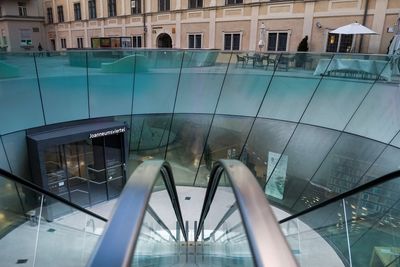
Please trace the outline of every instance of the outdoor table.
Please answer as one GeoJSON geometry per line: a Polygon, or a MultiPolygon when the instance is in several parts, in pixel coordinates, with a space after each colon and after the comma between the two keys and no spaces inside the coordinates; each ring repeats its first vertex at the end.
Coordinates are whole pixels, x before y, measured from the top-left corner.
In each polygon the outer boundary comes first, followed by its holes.
{"type": "Polygon", "coordinates": [[[375,75],[384,79],[390,82],[393,74],[398,74],[399,72],[397,66],[388,61],[382,60],[374,60],[356,59],[336,58],[331,59],[320,59],[318,64],[314,72],[314,75],[322,75],[329,72],[340,71],[344,73],[347,71],[352,72],[357,72],[370,74],[375,75]]]}

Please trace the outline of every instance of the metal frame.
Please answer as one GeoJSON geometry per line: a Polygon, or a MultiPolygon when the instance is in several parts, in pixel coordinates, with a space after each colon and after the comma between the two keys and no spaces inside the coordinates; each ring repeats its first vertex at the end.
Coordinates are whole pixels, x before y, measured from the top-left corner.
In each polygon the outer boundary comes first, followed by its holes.
{"type": "Polygon", "coordinates": [[[166,161],[160,160],[148,160],[139,165],[131,176],[119,198],[111,220],[108,224],[101,239],[98,243],[97,249],[89,262],[88,266],[102,267],[115,266],[131,266],[133,256],[150,197],[159,174],[161,173],[173,206],[177,220],[182,231],[185,241],[187,241],[187,237],[183,221],[175,185],[170,165],[166,161]]]}
{"type": "Polygon", "coordinates": [[[285,239],[264,194],[250,170],[241,162],[237,160],[218,160],[215,164],[211,172],[201,216],[195,239],[197,240],[201,233],[203,226],[217,189],[219,181],[223,172],[226,173],[232,187],[242,219],[244,227],[252,254],[255,266],[293,267],[298,266],[285,239]]]}
{"type": "Polygon", "coordinates": [[[21,178],[2,169],[0,169],[0,177],[2,177],[10,180],[20,184],[25,187],[31,190],[49,197],[54,199],[68,206],[73,208],[102,221],[107,223],[107,219],[78,205],[67,200],[51,192],[46,190],[35,184],[27,180],[21,178]]]}

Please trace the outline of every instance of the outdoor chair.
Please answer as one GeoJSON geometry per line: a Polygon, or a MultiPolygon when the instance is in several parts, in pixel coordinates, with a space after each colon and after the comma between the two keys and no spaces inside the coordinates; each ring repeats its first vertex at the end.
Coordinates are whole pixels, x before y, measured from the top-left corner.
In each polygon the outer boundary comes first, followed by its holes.
{"type": "Polygon", "coordinates": [[[239,62],[242,62],[242,67],[244,67],[245,62],[247,65],[247,61],[245,57],[243,56],[236,55],[237,59],[236,65],[237,64],[239,64],[239,62]]]}

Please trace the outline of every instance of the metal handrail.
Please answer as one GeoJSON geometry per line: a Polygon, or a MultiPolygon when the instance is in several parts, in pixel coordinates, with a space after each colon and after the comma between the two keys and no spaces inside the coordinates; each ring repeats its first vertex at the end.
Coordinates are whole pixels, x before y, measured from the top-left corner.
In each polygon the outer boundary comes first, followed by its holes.
{"type": "Polygon", "coordinates": [[[215,164],[211,172],[209,181],[196,235],[196,241],[201,233],[203,226],[216,192],[222,173],[226,173],[231,185],[243,223],[253,258],[255,266],[259,267],[263,266],[286,267],[291,267],[298,266],[285,239],[264,194],[250,170],[241,162],[237,160],[218,160],[215,164]]]}
{"type": "Polygon", "coordinates": [[[65,199],[60,196],[53,193],[29,181],[19,177],[5,170],[0,168],[0,177],[2,177],[22,185],[33,191],[35,191],[46,196],[56,200],[68,206],[73,208],[91,216],[104,222],[107,222],[107,219],[103,217],[76,204],[65,199]]]}
{"type": "Polygon", "coordinates": [[[350,190],[343,193],[337,195],[331,198],[301,211],[297,213],[280,220],[278,224],[282,224],[286,222],[294,219],[308,214],[316,210],[324,207],[336,202],[364,191],[394,179],[400,178],[400,171],[395,171],[390,173],[389,173],[380,177],[365,183],[350,190]]]}
{"type": "Polygon", "coordinates": [[[176,217],[183,234],[185,241],[187,241],[187,237],[183,221],[177,194],[171,168],[167,162],[162,160],[148,160],[139,165],[129,179],[119,198],[110,221],[107,225],[103,235],[99,242],[96,250],[89,262],[88,266],[102,267],[117,266],[131,266],[133,256],[140,232],[150,197],[159,174],[161,173],[168,193],[172,203],[176,217]]]}

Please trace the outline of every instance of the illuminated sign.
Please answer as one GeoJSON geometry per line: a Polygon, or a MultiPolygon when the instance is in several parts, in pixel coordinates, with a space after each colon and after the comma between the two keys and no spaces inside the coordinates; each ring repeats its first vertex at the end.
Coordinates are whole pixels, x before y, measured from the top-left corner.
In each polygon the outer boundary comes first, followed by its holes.
{"type": "Polygon", "coordinates": [[[126,128],[117,128],[119,129],[115,129],[102,132],[96,133],[91,133],[89,136],[90,139],[95,138],[111,135],[122,133],[124,133],[126,130],[126,128]]]}

